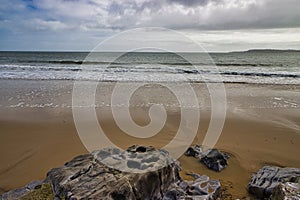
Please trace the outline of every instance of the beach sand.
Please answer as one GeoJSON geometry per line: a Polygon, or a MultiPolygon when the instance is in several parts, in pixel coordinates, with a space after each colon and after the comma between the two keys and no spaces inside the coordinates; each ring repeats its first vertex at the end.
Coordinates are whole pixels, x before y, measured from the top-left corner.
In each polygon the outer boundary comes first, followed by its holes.
{"type": "MultiPolygon", "coordinates": [[[[220,137],[215,147],[230,154],[229,165],[226,169],[218,173],[209,170],[194,158],[183,156],[179,159],[182,169],[181,175],[185,178],[191,178],[184,174],[190,172],[207,175],[213,179],[220,179],[222,185],[236,198],[241,198],[248,196],[246,188],[252,174],[265,165],[272,165],[294,167],[300,167],[300,158],[298,154],[300,149],[300,86],[296,85],[225,84],[227,99],[227,110],[225,124],[220,137]]],[[[47,81],[13,80],[0,80],[0,108],[1,112],[0,121],[0,188],[2,192],[22,186],[33,180],[41,180],[45,178],[48,171],[52,168],[60,166],[77,155],[88,152],[78,137],[72,114],[72,81],[47,81]]],[[[155,136],[145,139],[139,139],[127,135],[119,129],[114,120],[110,108],[110,95],[115,83],[99,83],[96,98],[97,111],[99,123],[111,141],[119,147],[124,149],[133,144],[150,145],[160,148],[167,144],[176,134],[180,120],[180,110],[178,102],[172,93],[168,92],[166,88],[155,85],[142,88],[135,93],[130,102],[130,113],[137,124],[142,125],[149,123],[148,111],[150,106],[146,103],[161,103],[166,105],[168,117],[164,128],[155,136]]],[[[204,83],[193,83],[200,104],[201,118],[198,132],[193,144],[201,144],[209,124],[211,107],[209,94],[204,83]]]]}

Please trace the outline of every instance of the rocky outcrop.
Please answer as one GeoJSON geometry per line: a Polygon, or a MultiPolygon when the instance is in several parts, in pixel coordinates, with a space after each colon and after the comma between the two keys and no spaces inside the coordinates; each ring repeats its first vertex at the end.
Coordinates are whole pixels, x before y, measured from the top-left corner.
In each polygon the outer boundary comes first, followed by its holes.
{"type": "Polygon", "coordinates": [[[281,183],[276,187],[274,189],[270,199],[273,200],[299,200],[300,198],[300,184],[298,183],[293,183],[287,182],[285,183],[281,183]]]}
{"type": "Polygon", "coordinates": [[[248,191],[252,194],[260,198],[269,198],[272,193],[274,189],[280,185],[280,183],[285,183],[289,182],[294,183],[300,183],[300,169],[298,168],[283,168],[272,166],[265,166],[252,176],[251,180],[248,185],[248,191]]]}
{"type": "Polygon", "coordinates": [[[209,177],[204,175],[190,174],[195,179],[191,181],[182,180],[179,175],[180,167],[178,162],[170,157],[167,151],[163,150],[157,150],[152,147],[134,145],[125,151],[114,148],[108,148],[93,152],[90,154],[83,155],[76,157],[61,167],[55,168],[48,172],[47,177],[43,182],[37,181],[28,184],[26,187],[10,191],[0,196],[0,199],[6,200],[25,199],[43,199],[48,198],[57,200],[62,199],[69,199],[73,200],[86,199],[115,199],[120,200],[124,199],[135,200],[159,199],[168,200],[192,199],[213,200],[219,198],[221,183],[217,180],[210,180],[209,177]]]}
{"type": "Polygon", "coordinates": [[[201,160],[199,161],[208,167],[208,168],[218,172],[225,168],[228,164],[227,161],[229,157],[229,155],[220,151],[216,149],[212,149],[204,150],[203,146],[195,145],[190,147],[189,147],[185,153],[186,156],[192,156],[201,160]]]}
{"type": "Polygon", "coordinates": [[[0,194],[0,199],[3,200],[13,200],[18,199],[30,193],[36,189],[41,187],[44,182],[42,181],[32,181],[24,187],[13,190],[12,190],[1,195],[0,194]]]}
{"type": "Polygon", "coordinates": [[[157,151],[150,147],[133,146],[126,151],[114,148],[109,148],[94,152],[90,154],[79,156],[67,163],[62,167],[53,169],[48,173],[47,178],[51,184],[54,192],[57,197],[71,199],[81,199],[86,198],[97,199],[105,197],[109,199],[140,199],[147,198],[162,199],[163,193],[167,191],[168,187],[173,183],[179,180],[179,166],[177,162],[171,159],[165,151],[157,151]]]}
{"type": "Polygon", "coordinates": [[[55,195],[57,199],[104,199],[162,199],[166,200],[177,199],[191,199],[196,197],[200,199],[217,199],[220,188],[220,183],[216,180],[211,180],[206,176],[193,175],[196,180],[190,181],[185,181],[180,178],[179,174],[180,168],[178,162],[172,159],[165,150],[156,150],[152,147],[137,146],[133,146],[124,151],[114,148],[109,148],[94,152],[90,154],[79,156],[67,163],[62,167],[53,169],[47,174],[47,179],[52,186],[55,195]]]}

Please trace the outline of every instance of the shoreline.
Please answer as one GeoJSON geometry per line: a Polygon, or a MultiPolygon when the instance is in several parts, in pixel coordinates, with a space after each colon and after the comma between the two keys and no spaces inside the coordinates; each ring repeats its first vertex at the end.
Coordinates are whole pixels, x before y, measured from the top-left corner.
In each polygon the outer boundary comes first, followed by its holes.
{"type": "MultiPolygon", "coordinates": [[[[299,87],[300,83],[290,84],[292,83],[285,83],[287,84],[281,83],[270,83],[266,82],[262,83],[254,82],[239,81],[234,82],[222,81],[195,81],[191,80],[187,81],[173,81],[167,80],[169,81],[164,81],[160,82],[156,81],[149,81],[149,83],[153,84],[166,83],[170,83],[179,84],[183,83],[198,84],[217,84],[236,85],[234,84],[241,85],[258,85],[256,86],[262,85],[266,86],[267,85],[274,86],[278,85],[279,86],[290,86],[299,87]]],[[[142,81],[136,80],[134,81],[130,80],[126,81],[126,80],[117,81],[111,80],[101,80],[81,79],[35,79],[23,78],[25,79],[19,78],[0,78],[0,82],[3,81],[20,81],[37,82],[42,81],[49,82],[53,81],[64,82],[77,82],[75,81],[82,82],[89,82],[110,83],[143,83],[146,81],[142,81]]]]}
{"type": "MultiPolygon", "coordinates": [[[[234,198],[241,198],[248,195],[245,187],[253,174],[264,165],[271,164],[289,167],[300,167],[300,159],[295,154],[299,151],[300,141],[300,128],[299,117],[300,106],[296,103],[300,102],[300,89],[299,85],[290,86],[286,85],[225,84],[227,95],[227,114],[224,129],[215,147],[232,155],[228,161],[230,165],[223,171],[218,173],[209,170],[194,158],[181,156],[179,160],[183,169],[181,175],[186,178],[185,173],[190,171],[201,174],[205,174],[214,179],[218,178],[223,186],[228,187],[228,191],[232,193],[234,198]]],[[[0,80],[2,87],[0,91],[1,95],[0,108],[2,114],[0,118],[1,140],[0,189],[4,191],[20,187],[31,181],[45,178],[47,172],[52,168],[60,166],[77,155],[87,153],[78,136],[74,125],[71,107],[62,107],[61,105],[71,105],[71,92],[73,81],[46,81],[0,80]],[[19,107],[11,108],[10,105],[16,105],[21,101],[28,105],[52,103],[59,106],[55,108],[47,106],[41,108],[19,107]],[[30,94],[32,90],[35,94],[30,94]]],[[[159,134],[145,141],[126,136],[117,126],[113,120],[111,113],[107,105],[110,101],[109,92],[113,87],[112,82],[105,82],[99,90],[99,94],[102,98],[98,103],[104,102],[103,107],[98,107],[100,125],[110,134],[109,138],[117,145],[126,149],[130,144],[151,145],[157,148],[161,148],[173,137],[178,127],[179,118],[178,105],[171,94],[164,100],[159,99],[160,94],[166,94],[161,87],[146,88],[137,93],[131,103],[135,105],[141,102],[150,102],[154,103],[159,100],[176,106],[168,108],[168,118],[166,125],[159,134]],[[149,89],[156,91],[153,97],[149,98],[143,95],[149,93],[149,89]]],[[[211,106],[209,102],[209,96],[203,83],[192,83],[194,88],[199,89],[197,96],[201,104],[200,109],[201,113],[200,126],[194,144],[201,144],[209,123],[211,106]]],[[[147,115],[149,106],[143,107],[131,107],[131,114],[138,124],[145,125],[149,122],[147,115]]]]}

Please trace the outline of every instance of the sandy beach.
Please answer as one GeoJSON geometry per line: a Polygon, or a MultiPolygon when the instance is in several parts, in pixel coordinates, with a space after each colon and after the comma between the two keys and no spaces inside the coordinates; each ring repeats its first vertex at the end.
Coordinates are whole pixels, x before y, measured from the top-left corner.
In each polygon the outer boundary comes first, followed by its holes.
{"type": "MultiPolygon", "coordinates": [[[[241,198],[248,196],[246,188],[252,174],[265,165],[270,165],[294,167],[300,167],[300,159],[298,155],[300,143],[300,86],[295,85],[230,84],[225,84],[227,99],[227,110],[225,123],[222,133],[215,147],[231,154],[229,165],[225,170],[218,173],[209,170],[194,158],[182,156],[179,160],[182,167],[182,177],[189,178],[185,173],[190,172],[207,175],[215,179],[220,179],[222,185],[236,198],[241,198]]],[[[77,155],[87,153],[77,134],[72,115],[72,81],[42,81],[20,80],[0,80],[0,108],[1,112],[0,119],[0,189],[1,193],[24,185],[33,180],[41,180],[45,178],[47,172],[52,168],[60,166],[77,155]]],[[[149,106],[141,103],[155,103],[159,102],[166,105],[168,117],[164,128],[155,136],[145,139],[139,139],[128,136],[119,129],[112,116],[110,109],[110,94],[115,84],[107,82],[98,84],[96,106],[99,122],[112,142],[123,149],[133,144],[150,145],[160,149],[171,140],[176,133],[180,119],[179,105],[175,98],[162,87],[156,86],[145,87],[136,92],[130,103],[130,112],[137,124],[146,125],[149,121],[148,114],[149,106]],[[159,98],[167,94],[168,98],[159,98]]],[[[193,83],[200,105],[201,117],[199,129],[193,144],[201,144],[209,123],[211,108],[209,94],[204,83],[193,83]]]]}

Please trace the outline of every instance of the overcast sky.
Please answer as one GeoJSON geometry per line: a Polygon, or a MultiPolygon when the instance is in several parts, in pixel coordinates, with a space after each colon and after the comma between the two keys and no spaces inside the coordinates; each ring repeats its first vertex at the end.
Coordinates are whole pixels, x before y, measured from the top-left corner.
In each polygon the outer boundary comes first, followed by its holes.
{"type": "Polygon", "coordinates": [[[202,44],[209,51],[221,51],[244,50],[254,48],[300,49],[300,0],[121,0],[117,1],[107,0],[0,0],[0,50],[57,50],[64,51],[68,50],[85,51],[93,49],[98,43],[111,36],[125,30],[141,27],[163,27],[178,31],[202,44]]]}

